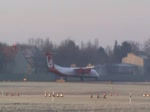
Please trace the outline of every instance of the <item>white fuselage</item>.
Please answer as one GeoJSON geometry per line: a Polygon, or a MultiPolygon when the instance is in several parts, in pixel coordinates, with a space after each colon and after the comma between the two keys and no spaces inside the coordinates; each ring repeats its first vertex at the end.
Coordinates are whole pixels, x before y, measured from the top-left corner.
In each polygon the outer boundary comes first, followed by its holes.
{"type": "Polygon", "coordinates": [[[99,75],[96,71],[95,69],[91,69],[91,71],[90,72],[85,74],[78,73],[74,70],[79,68],[73,68],[75,67],[71,68],[72,67],[68,68],[70,67],[62,67],[54,64],[54,67],[57,72],[65,76],[70,76],[79,77],[83,77],[81,76],[85,77],[83,76],[88,77],[99,77],[99,75]]]}

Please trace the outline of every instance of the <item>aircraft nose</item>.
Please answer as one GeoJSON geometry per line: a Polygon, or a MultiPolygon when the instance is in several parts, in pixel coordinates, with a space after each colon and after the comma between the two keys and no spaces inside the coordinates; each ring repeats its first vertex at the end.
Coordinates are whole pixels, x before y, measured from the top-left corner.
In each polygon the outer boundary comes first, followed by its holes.
{"type": "Polygon", "coordinates": [[[95,70],[95,75],[98,77],[101,75],[95,70]]]}
{"type": "Polygon", "coordinates": [[[96,72],[96,74],[99,78],[100,74],[96,72]]]}

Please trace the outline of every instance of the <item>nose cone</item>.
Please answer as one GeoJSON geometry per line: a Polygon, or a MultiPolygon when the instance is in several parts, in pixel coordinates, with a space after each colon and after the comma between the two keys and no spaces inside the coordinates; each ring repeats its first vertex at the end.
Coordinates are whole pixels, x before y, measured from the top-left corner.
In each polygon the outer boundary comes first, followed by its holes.
{"type": "Polygon", "coordinates": [[[99,77],[100,76],[96,71],[96,76],[99,77]]]}
{"type": "Polygon", "coordinates": [[[99,77],[100,76],[96,70],[93,70],[94,76],[99,77]]]}

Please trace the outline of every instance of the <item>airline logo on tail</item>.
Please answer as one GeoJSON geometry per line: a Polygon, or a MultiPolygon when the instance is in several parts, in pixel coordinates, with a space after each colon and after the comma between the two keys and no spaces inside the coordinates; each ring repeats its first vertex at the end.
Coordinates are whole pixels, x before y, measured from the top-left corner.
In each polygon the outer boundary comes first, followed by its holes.
{"type": "Polygon", "coordinates": [[[47,57],[47,63],[49,68],[54,68],[54,66],[51,54],[50,53],[46,53],[47,57]]]}

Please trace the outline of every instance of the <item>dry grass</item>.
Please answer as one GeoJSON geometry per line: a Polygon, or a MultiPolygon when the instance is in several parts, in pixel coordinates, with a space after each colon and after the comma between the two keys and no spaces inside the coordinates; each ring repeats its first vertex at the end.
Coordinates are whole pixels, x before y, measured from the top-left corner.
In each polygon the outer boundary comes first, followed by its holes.
{"type": "Polygon", "coordinates": [[[9,93],[13,92],[14,93],[19,93],[22,95],[18,96],[9,96],[11,95],[5,96],[0,95],[0,112],[79,112],[77,111],[84,112],[117,112],[149,112],[150,108],[150,97],[143,97],[142,94],[145,93],[150,93],[150,91],[149,87],[150,83],[115,83],[111,84],[103,83],[64,83],[42,82],[0,82],[0,90],[9,93]],[[63,93],[65,97],[61,98],[57,98],[57,96],[52,104],[52,99],[49,97],[44,97],[44,93],[45,91],[49,92],[53,91],[59,93],[63,93]],[[102,93],[107,93],[107,94],[111,93],[114,95],[112,96],[107,95],[107,99],[99,98],[96,97],[97,94],[104,94],[102,93]],[[129,104],[129,95],[130,91],[132,94],[132,102],[133,103],[129,104]],[[93,98],[89,98],[91,94],[95,94],[93,98]],[[118,93],[118,96],[115,95],[115,93],[118,93]]]}

